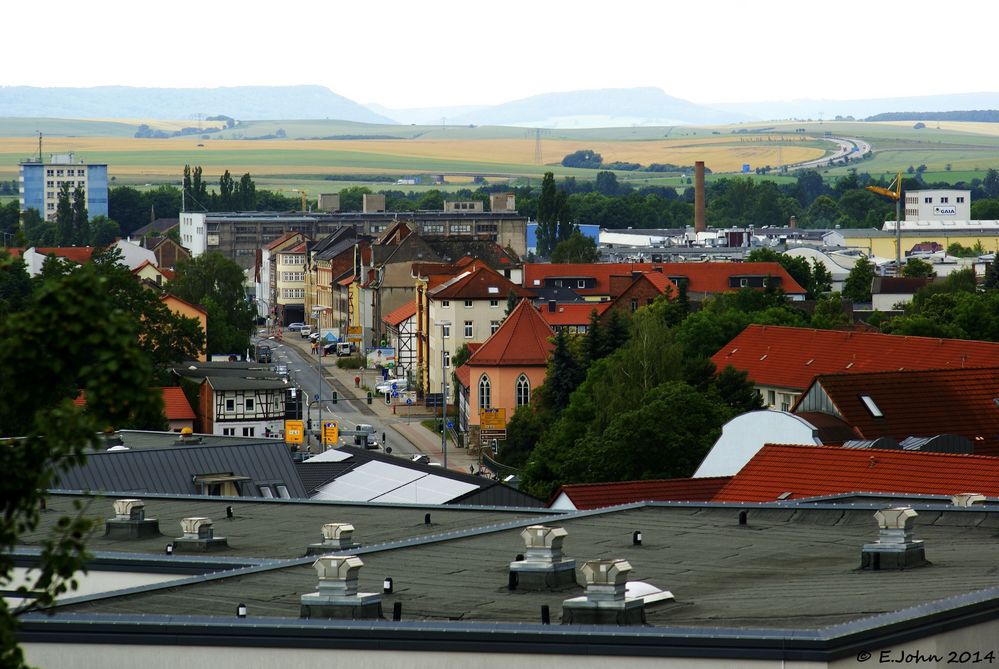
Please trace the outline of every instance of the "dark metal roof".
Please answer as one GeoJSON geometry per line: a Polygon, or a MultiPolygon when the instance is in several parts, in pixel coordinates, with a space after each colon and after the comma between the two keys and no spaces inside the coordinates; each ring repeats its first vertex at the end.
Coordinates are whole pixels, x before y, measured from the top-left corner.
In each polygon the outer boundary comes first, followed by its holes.
{"type": "Polygon", "coordinates": [[[286,485],[291,497],[304,498],[306,491],[293,463],[287,447],[283,442],[275,441],[243,445],[195,446],[171,447],[160,449],[128,450],[90,453],[84,465],[73,468],[62,474],[55,489],[72,490],[108,491],[139,494],[146,492],[173,494],[194,494],[198,492],[192,477],[200,474],[227,472],[250,477],[251,481],[241,483],[241,493],[245,496],[260,496],[259,484],[286,485]]]}

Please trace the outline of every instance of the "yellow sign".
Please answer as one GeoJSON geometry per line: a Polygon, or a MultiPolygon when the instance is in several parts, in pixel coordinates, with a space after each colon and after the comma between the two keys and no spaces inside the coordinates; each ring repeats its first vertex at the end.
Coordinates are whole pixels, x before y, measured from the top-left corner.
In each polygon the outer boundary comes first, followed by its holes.
{"type": "Polygon", "coordinates": [[[299,444],[303,443],[304,437],[304,423],[300,420],[285,420],[285,437],[286,443],[292,443],[299,444]]]}
{"type": "Polygon", "coordinates": [[[323,431],[322,435],[324,444],[337,445],[339,441],[339,429],[337,421],[324,421],[323,426],[323,431]]]}
{"type": "Polygon", "coordinates": [[[479,414],[480,430],[505,430],[506,425],[505,408],[491,408],[487,409],[480,409],[479,414]]]}

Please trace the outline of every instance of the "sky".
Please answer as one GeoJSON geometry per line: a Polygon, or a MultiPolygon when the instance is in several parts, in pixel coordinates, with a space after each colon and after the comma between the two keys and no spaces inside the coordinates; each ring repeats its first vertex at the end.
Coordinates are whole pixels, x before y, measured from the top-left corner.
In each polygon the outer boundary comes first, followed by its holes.
{"type": "Polygon", "coordinates": [[[664,0],[535,0],[477,1],[290,0],[274,3],[251,0],[227,3],[153,3],[130,0],[50,0],[42,4],[18,2],[5,6],[3,43],[7,58],[0,85],[197,87],[317,84],[363,104],[376,103],[392,109],[494,104],[548,92],[603,88],[658,87],[670,95],[698,103],[895,97],[999,90],[992,49],[999,4],[980,0],[886,2],[751,0],[705,0],[681,3],[664,0]]]}

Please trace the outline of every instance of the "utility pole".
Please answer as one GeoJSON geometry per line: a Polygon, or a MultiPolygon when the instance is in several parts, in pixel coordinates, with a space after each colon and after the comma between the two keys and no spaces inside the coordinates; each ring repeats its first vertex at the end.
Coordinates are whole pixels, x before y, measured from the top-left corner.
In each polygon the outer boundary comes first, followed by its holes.
{"type": "Polygon", "coordinates": [[[442,378],[441,382],[442,386],[442,414],[441,427],[442,443],[443,465],[446,470],[447,467],[447,385],[447,375],[446,358],[444,354],[445,339],[444,336],[444,327],[451,327],[451,321],[439,321],[435,324],[441,327],[441,360],[442,378]]]}

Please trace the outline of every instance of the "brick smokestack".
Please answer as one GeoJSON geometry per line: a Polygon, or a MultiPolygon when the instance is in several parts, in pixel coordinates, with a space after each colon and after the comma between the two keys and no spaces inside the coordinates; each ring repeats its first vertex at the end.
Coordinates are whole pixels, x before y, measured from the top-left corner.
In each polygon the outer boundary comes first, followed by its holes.
{"type": "Polygon", "coordinates": [[[694,196],[695,202],[695,222],[694,224],[695,232],[702,232],[706,231],[705,214],[704,166],[704,161],[695,161],[695,192],[694,196]]]}
{"type": "Polygon", "coordinates": [[[797,225],[796,220],[796,216],[792,215],[789,220],[789,228],[792,230],[796,230],[797,225]]]}

